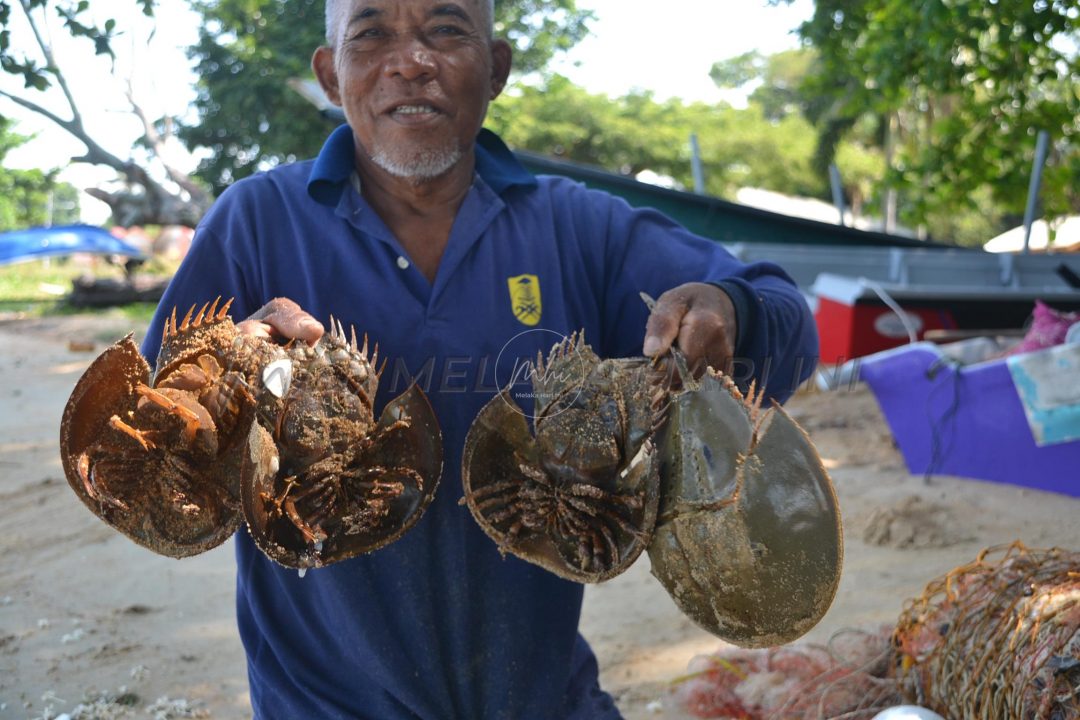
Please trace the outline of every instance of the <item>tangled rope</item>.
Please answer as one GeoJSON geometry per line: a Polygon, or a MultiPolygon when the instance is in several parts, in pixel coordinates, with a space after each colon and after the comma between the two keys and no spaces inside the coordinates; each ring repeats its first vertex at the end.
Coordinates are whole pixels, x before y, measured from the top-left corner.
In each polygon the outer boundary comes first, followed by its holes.
{"type": "Polygon", "coordinates": [[[824,718],[839,720],[869,720],[882,709],[902,702],[900,688],[889,672],[893,657],[889,627],[876,632],[847,629],[835,633],[826,645],[802,643],[757,650],[727,649],[715,654],[697,657],[691,662],[689,674],[675,681],[665,704],[695,718],[721,718],[735,720],[820,720],[824,718]]]}
{"type": "Polygon", "coordinates": [[[847,629],[836,632],[826,646],[802,643],[759,650],[727,649],[691,660],[690,673],[673,681],[664,705],[692,717],[742,720],[868,720],[887,707],[913,701],[951,720],[1080,720],[1080,553],[1060,549],[1034,550],[1017,543],[984,549],[973,562],[956,568],[929,583],[921,596],[907,601],[896,626],[876,632],[847,629]]]}
{"type": "Polygon", "coordinates": [[[957,568],[930,583],[922,595],[906,604],[893,636],[899,662],[899,678],[906,696],[952,720],[984,720],[988,718],[1014,718],[1018,720],[1064,720],[1080,718],[1080,554],[1059,549],[1035,550],[1018,543],[983,550],[973,562],[957,568]]]}

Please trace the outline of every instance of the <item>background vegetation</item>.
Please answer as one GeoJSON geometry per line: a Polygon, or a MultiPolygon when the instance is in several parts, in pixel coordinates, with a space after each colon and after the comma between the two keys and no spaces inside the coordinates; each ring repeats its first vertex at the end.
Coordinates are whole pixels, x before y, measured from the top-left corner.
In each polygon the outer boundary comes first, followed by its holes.
{"type": "Polygon", "coordinates": [[[8,230],[48,224],[65,224],[77,222],[80,216],[78,191],[70,184],[56,182],[57,169],[46,171],[40,169],[22,170],[4,168],[3,161],[9,152],[27,142],[30,138],[10,131],[11,120],[0,116],[0,232],[8,230]]]}
{"type": "MultiPolygon", "coordinates": [[[[718,57],[711,74],[718,86],[743,89],[747,105],[687,103],[636,92],[619,98],[592,94],[548,70],[551,60],[583,39],[593,18],[572,0],[498,0],[496,29],[515,44],[518,70],[511,88],[492,108],[488,123],[514,146],[630,174],[647,169],[691,187],[689,136],[696,133],[705,165],[708,192],[729,199],[744,185],[829,200],[828,165],[839,167],[848,203],[857,211],[881,215],[940,239],[976,245],[1019,221],[1025,203],[1037,131],[1046,129],[1052,141],[1041,196],[1045,215],[1080,213],[1080,9],[1067,0],[1037,0],[1023,3],[944,0],[817,0],[813,17],[800,29],[801,48],[770,56],[718,57]]],[[[181,127],[176,118],[148,119],[146,144],[152,148],[163,132],[176,128],[186,144],[206,157],[192,178],[169,176],[175,198],[193,200],[195,188],[212,196],[230,183],[262,168],[316,154],[327,132],[327,124],[286,82],[308,75],[310,52],[322,39],[321,0],[189,0],[205,20],[198,41],[188,52],[200,75],[195,104],[197,120],[181,127]]],[[[9,32],[13,11],[49,17],[86,42],[87,52],[107,54],[121,29],[110,21],[98,26],[87,21],[87,0],[0,0],[0,67],[25,81],[21,93],[0,92],[28,108],[40,93],[63,91],[63,74],[46,53],[37,58],[12,50],[9,32]]],[[[146,179],[126,166],[118,166],[136,189],[146,179]]],[[[77,108],[72,119],[54,118],[78,137],[77,108]]],[[[126,0],[152,14],[155,0],[126,0]]],[[[206,208],[194,203],[193,219],[206,208]]]]}

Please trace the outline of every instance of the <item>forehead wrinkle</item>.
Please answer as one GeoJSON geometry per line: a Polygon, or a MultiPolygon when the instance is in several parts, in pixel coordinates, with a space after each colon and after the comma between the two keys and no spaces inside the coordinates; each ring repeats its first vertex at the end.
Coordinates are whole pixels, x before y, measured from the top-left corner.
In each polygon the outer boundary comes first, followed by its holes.
{"type": "MultiPolygon", "coordinates": [[[[351,3],[347,0],[326,0],[326,41],[332,47],[336,47],[342,33],[346,32],[348,28],[357,23],[370,20],[386,14],[386,10],[382,6],[395,0],[368,0],[362,3],[351,3]],[[360,4],[359,8],[349,15],[349,6],[360,4]]],[[[441,16],[457,17],[475,28],[482,26],[490,40],[493,16],[493,0],[472,0],[464,3],[458,2],[447,2],[436,6],[430,10],[430,17],[441,16]],[[474,6],[475,12],[470,12],[470,6],[474,6]]]]}

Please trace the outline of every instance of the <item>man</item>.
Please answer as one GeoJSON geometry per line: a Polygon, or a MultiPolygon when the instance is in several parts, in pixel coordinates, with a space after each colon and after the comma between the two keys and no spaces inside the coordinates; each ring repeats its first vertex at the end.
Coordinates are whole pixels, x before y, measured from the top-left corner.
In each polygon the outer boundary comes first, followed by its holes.
{"type": "Polygon", "coordinates": [[[332,133],[317,160],[282,167],[236,184],[225,192],[200,226],[193,247],[166,294],[143,349],[154,358],[165,312],[221,295],[235,297],[233,312],[247,332],[315,342],[331,314],[370,336],[387,359],[376,410],[415,378],[429,395],[444,434],[444,473],[436,498],[421,521],[401,539],[377,552],[300,575],[269,562],[243,531],[236,536],[238,625],[248,656],[252,705],[257,719],[349,718],[450,720],[619,718],[611,698],[598,687],[596,659],[577,630],[583,588],[513,557],[503,558],[459,502],[461,451],[470,423],[501,381],[494,362],[508,346],[521,358],[548,351],[556,339],[581,329],[601,356],[662,355],[675,341],[693,363],[727,367],[735,356],[746,359],[772,395],[783,400],[797,383],[796,364],[809,373],[817,343],[804,301],[787,277],[773,265],[742,266],[716,244],[691,235],[656,212],[631,210],[624,202],[559,178],[532,178],[496,136],[480,129],[488,103],[502,91],[512,64],[510,46],[491,37],[491,0],[327,0],[327,46],[316,50],[312,66],[328,97],[344,109],[348,124],[332,133]],[[639,295],[643,290],[660,300],[651,318],[639,295]]]}

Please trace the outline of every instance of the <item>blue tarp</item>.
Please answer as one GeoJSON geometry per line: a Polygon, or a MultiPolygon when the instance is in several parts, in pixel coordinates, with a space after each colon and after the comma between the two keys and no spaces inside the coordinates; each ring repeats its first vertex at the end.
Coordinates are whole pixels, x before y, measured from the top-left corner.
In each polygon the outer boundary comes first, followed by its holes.
{"type": "Polygon", "coordinates": [[[99,227],[82,224],[62,226],[33,228],[0,233],[0,265],[35,259],[43,257],[81,253],[114,254],[138,258],[146,257],[141,251],[99,227]]]}

